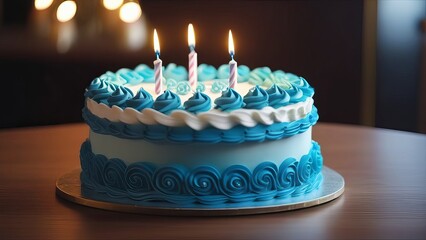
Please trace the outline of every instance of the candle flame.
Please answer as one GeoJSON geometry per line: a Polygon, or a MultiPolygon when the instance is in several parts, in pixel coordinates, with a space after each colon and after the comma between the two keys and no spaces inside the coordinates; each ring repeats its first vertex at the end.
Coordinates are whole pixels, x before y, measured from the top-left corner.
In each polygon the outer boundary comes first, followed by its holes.
{"type": "Polygon", "coordinates": [[[232,31],[230,29],[229,31],[228,44],[228,49],[230,56],[231,54],[232,59],[235,53],[234,44],[232,35],[232,31]]]}
{"type": "Polygon", "coordinates": [[[159,55],[160,51],[160,46],[158,37],[156,29],[154,29],[154,50],[157,55],[159,55]]]}
{"type": "Polygon", "coordinates": [[[57,9],[57,17],[58,21],[62,22],[66,22],[72,19],[75,15],[77,10],[77,6],[75,2],[73,1],[68,0],[61,3],[57,9]]]}
{"type": "Polygon", "coordinates": [[[195,38],[194,29],[192,24],[189,24],[188,27],[188,45],[191,47],[195,47],[195,38]]]}

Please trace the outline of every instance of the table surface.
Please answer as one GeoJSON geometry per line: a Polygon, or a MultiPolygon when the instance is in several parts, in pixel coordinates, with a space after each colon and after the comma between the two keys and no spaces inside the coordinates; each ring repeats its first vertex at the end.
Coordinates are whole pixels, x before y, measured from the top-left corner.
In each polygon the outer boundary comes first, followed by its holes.
{"type": "Polygon", "coordinates": [[[77,124],[4,130],[0,130],[0,239],[124,239],[128,238],[147,239],[169,238],[178,239],[281,239],[285,237],[306,239],[389,238],[397,239],[418,238],[426,238],[426,135],[374,128],[345,125],[320,123],[314,127],[313,138],[321,144],[325,164],[343,175],[346,181],[345,192],[340,198],[326,204],[306,209],[277,213],[246,216],[222,217],[175,217],[128,214],[90,208],[65,201],[55,195],[55,182],[61,175],[79,167],[79,147],[88,134],[88,127],[83,124],[77,124]]]}

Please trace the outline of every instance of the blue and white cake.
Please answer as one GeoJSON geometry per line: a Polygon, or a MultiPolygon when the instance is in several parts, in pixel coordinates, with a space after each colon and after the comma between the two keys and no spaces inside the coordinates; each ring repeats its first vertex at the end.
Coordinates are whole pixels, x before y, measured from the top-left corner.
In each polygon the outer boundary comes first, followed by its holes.
{"type": "Polygon", "coordinates": [[[312,140],[311,128],[318,120],[317,110],[313,104],[314,90],[304,78],[278,70],[273,72],[267,67],[250,70],[247,66],[238,66],[238,83],[234,89],[228,88],[228,65],[217,68],[202,63],[198,69],[198,84],[192,90],[187,80],[188,72],[184,67],[170,64],[164,69],[163,93],[156,97],[154,91],[154,70],[146,65],[140,65],[133,69],[121,69],[115,73],[108,72],[92,81],[86,90],[83,116],[90,128],[89,138],[82,144],[80,155],[82,171],[81,175],[82,191],[86,197],[97,200],[144,206],[183,208],[203,208],[246,207],[304,195],[316,190],[321,185],[323,160],[319,145],[312,140]]]}

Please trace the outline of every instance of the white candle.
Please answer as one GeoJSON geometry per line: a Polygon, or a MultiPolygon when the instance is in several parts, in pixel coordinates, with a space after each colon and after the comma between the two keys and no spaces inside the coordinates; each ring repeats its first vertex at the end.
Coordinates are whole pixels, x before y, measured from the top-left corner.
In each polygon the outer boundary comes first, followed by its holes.
{"type": "Polygon", "coordinates": [[[236,87],[238,74],[237,69],[237,63],[234,59],[234,55],[235,53],[233,39],[231,30],[229,30],[228,47],[229,53],[231,57],[231,61],[229,63],[230,74],[229,75],[229,88],[234,88],[236,87]]]}
{"type": "Polygon", "coordinates": [[[188,57],[189,60],[188,65],[189,79],[189,83],[192,89],[195,89],[197,84],[197,66],[198,68],[197,59],[197,54],[195,51],[195,36],[193,26],[194,25],[190,24],[188,26],[188,43],[190,50],[188,57]]]}
{"type": "Polygon", "coordinates": [[[153,62],[154,64],[154,69],[155,89],[155,93],[158,95],[162,93],[162,62],[160,58],[160,47],[157,32],[155,28],[154,30],[154,49],[156,56],[157,59],[153,62]]]}

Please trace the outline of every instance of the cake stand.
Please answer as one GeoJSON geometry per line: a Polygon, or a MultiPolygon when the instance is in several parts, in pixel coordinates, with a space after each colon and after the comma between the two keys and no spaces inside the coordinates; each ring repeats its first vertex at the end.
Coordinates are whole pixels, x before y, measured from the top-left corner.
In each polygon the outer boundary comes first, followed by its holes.
{"type": "Polygon", "coordinates": [[[267,201],[251,202],[250,205],[245,206],[233,204],[226,204],[220,208],[198,207],[188,207],[180,208],[163,206],[159,207],[155,206],[145,206],[129,204],[125,204],[89,199],[83,195],[81,189],[80,174],[81,170],[79,169],[68,173],[59,178],[56,183],[56,192],[58,196],[72,202],[85,206],[114,211],[122,212],[146,214],[161,215],[196,216],[213,216],[236,215],[243,215],[267,213],[287,211],[306,208],[329,202],[341,196],[344,191],[344,178],[338,173],[330,168],[324,166],[322,171],[323,177],[323,181],[320,188],[308,194],[302,196],[283,199],[275,199],[267,201]]]}

